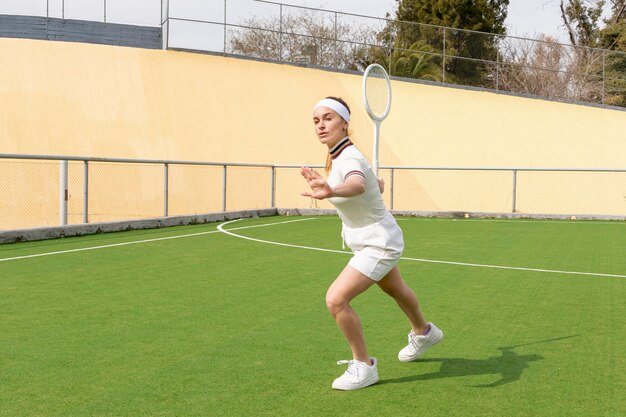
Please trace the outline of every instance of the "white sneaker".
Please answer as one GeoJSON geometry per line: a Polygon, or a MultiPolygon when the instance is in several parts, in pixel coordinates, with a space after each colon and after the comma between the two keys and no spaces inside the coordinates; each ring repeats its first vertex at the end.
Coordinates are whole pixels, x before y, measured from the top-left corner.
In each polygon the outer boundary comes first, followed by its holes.
{"type": "Polygon", "coordinates": [[[366,387],[378,383],[377,359],[373,357],[370,357],[371,365],[360,361],[354,360],[349,361],[345,360],[338,361],[337,364],[348,364],[348,368],[342,376],[334,380],[332,387],[333,389],[342,390],[354,390],[366,387]]]}
{"type": "Polygon", "coordinates": [[[444,335],[443,332],[432,323],[428,323],[430,330],[426,335],[416,335],[412,330],[408,335],[408,345],[399,352],[398,359],[403,362],[408,362],[416,360],[419,357],[427,350],[442,340],[444,335]]]}

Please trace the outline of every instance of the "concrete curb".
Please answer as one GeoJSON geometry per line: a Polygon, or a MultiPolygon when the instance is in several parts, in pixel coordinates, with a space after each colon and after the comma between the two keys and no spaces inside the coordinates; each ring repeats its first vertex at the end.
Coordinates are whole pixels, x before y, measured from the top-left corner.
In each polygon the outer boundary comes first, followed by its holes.
{"type": "Polygon", "coordinates": [[[302,208],[290,208],[286,209],[277,209],[279,215],[290,216],[327,216],[336,215],[337,213],[335,209],[320,209],[308,208],[310,209],[302,208]]]}
{"type": "Polygon", "coordinates": [[[395,210],[391,212],[396,216],[410,217],[445,218],[472,218],[495,219],[524,219],[547,220],[588,220],[605,221],[626,221],[626,216],[607,215],[551,214],[507,213],[487,212],[442,212],[420,211],[409,211],[395,210]]]}
{"type": "MultiPolygon", "coordinates": [[[[398,210],[390,210],[394,216],[405,217],[446,218],[462,218],[505,219],[526,219],[549,220],[577,220],[616,221],[626,221],[626,216],[608,215],[550,214],[508,213],[488,212],[474,212],[452,211],[448,212],[428,211],[398,210]]],[[[336,209],[313,209],[291,208],[289,209],[277,209],[279,215],[292,215],[313,216],[336,215],[336,209]]]]}
{"type": "Polygon", "coordinates": [[[0,232],[0,244],[27,241],[50,239],[65,237],[132,230],[150,229],[195,224],[211,223],[240,218],[247,218],[273,216],[278,214],[278,209],[260,209],[258,210],[250,210],[212,213],[203,215],[177,216],[115,222],[109,222],[60,226],[13,230],[0,232]]]}
{"type": "MultiPolygon", "coordinates": [[[[331,216],[337,214],[335,209],[295,208],[269,208],[263,209],[221,212],[198,215],[164,217],[148,219],[73,225],[0,231],[0,244],[75,236],[122,231],[148,229],[217,222],[242,218],[250,218],[274,216],[331,216]]],[[[401,210],[395,210],[391,212],[396,216],[406,217],[440,218],[527,219],[547,220],[606,221],[626,221],[626,216],[602,215],[539,214],[513,213],[463,212],[409,211],[401,210]]]]}

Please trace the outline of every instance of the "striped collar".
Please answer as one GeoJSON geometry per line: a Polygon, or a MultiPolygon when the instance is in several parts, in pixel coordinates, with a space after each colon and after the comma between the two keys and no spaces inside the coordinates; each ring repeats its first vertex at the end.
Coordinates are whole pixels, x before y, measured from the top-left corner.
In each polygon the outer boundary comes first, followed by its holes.
{"type": "Polygon", "coordinates": [[[339,141],[336,145],[332,147],[329,152],[331,157],[333,160],[337,158],[342,152],[345,149],[354,144],[350,141],[349,137],[346,136],[346,137],[339,141]]]}

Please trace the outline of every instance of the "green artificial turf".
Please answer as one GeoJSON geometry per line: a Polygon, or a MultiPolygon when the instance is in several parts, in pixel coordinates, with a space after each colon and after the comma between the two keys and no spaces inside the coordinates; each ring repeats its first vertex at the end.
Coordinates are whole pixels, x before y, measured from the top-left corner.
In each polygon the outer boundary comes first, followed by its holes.
{"type": "Polygon", "coordinates": [[[626,224],[619,222],[522,221],[427,219],[398,219],[406,238],[405,258],[399,265],[404,278],[417,294],[427,319],[436,323],[445,333],[444,341],[414,363],[399,363],[396,353],[405,345],[409,324],[392,300],[375,286],[354,301],[354,307],[361,316],[370,353],[379,359],[379,384],[353,393],[330,390],[331,381],[346,369],[334,361],[350,358],[350,351],[324,305],[325,290],[350,257],[342,252],[338,218],[275,217],[243,220],[224,226],[237,234],[266,242],[246,240],[216,232],[216,224],[101,235],[0,246],[0,416],[33,416],[417,416],[623,416],[626,410],[626,278],[425,262],[436,261],[603,274],[626,275],[626,224]],[[338,251],[330,252],[271,244],[267,241],[338,251]],[[205,232],[209,233],[172,239],[159,239],[205,232]],[[24,257],[55,252],[50,256],[24,257]]]}

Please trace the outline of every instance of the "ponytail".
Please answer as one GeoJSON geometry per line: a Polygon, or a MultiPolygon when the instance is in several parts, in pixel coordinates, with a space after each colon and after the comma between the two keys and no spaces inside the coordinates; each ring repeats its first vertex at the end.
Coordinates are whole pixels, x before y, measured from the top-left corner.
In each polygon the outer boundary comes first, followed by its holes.
{"type": "MultiPolygon", "coordinates": [[[[325,172],[327,176],[329,175],[331,168],[332,164],[332,160],[330,154],[331,153],[328,153],[325,165],[325,172]]],[[[331,99],[336,101],[340,103],[345,106],[348,111],[349,115],[351,113],[350,109],[347,103],[341,98],[332,96],[328,96],[327,99],[331,99]]],[[[349,136],[349,132],[346,128],[346,136],[349,136]]]]}

